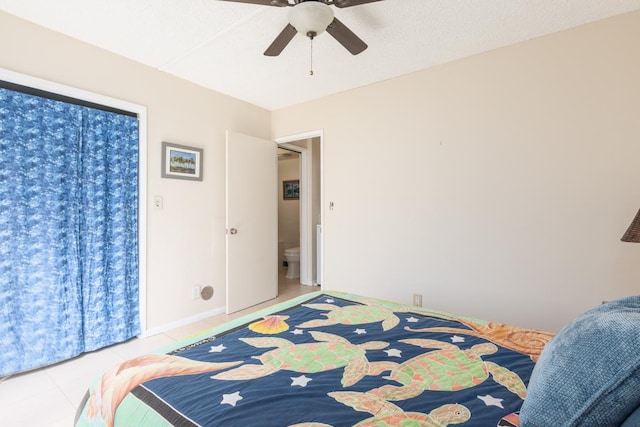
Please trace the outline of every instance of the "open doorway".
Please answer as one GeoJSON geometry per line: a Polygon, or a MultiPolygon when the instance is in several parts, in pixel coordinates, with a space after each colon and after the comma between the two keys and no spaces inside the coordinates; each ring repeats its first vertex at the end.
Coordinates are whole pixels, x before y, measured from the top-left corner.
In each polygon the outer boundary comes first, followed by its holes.
{"type": "MultiPolygon", "coordinates": [[[[299,197],[298,201],[299,227],[299,278],[300,284],[310,286],[322,284],[322,217],[321,213],[322,201],[322,131],[317,131],[276,139],[279,148],[287,149],[282,154],[290,154],[287,158],[299,163],[299,197]],[[295,160],[296,154],[299,160],[295,160]]],[[[280,253],[289,247],[295,247],[295,239],[291,240],[291,231],[287,230],[289,234],[283,233],[284,241],[279,245],[279,259],[285,255],[280,253]]],[[[284,197],[284,182],[279,182],[280,190],[280,198],[284,197]]],[[[285,181],[284,177],[278,181],[285,181]]],[[[285,180],[292,181],[296,178],[285,180]]]]}
{"type": "Polygon", "coordinates": [[[278,159],[278,229],[278,284],[279,294],[285,293],[301,285],[300,268],[300,191],[299,187],[301,156],[299,152],[287,148],[277,147],[278,159]]]}

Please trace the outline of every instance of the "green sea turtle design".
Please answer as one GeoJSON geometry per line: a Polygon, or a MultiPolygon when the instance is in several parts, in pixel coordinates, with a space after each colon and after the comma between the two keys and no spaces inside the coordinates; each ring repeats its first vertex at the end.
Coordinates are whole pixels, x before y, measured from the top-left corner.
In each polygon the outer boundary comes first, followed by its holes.
{"type": "Polygon", "coordinates": [[[462,405],[458,404],[447,404],[434,409],[427,414],[415,412],[405,412],[399,407],[377,396],[368,393],[352,392],[332,392],[327,394],[340,402],[358,411],[367,412],[375,416],[361,421],[355,425],[356,427],[398,426],[435,427],[444,427],[453,424],[460,424],[465,422],[470,419],[471,415],[469,409],[462,405]]]}
{"type": "MultiPolygon", "coordinates": [[[[322,313],[328,318],[311,320],[298,325],[299,328],[309,328],[339,324],[346,325],[358,325],[378,322],[382,321],[382,327],[384,331],[390,330],[399,324],[400,318],[389,308],[379,305],[374,304],[364,305],[350,305],[341,307],[330,303],[317,303],[315,304],[303,304],[304,307],[320,310],[328,310],[328,313],[322,313]]],[[[405,311],[405,309],[400,309],[400,311],[405,311]]]]}
{"type": "Polygon", "coordinates": [[[526,387],[518,375],[511,371],[492,362],[482,360],[482,356],[498,352],[498,347],[491,343],[478,344],[466,350],[462,350],[453,344],[429,339],[406,339],[399,341],[424,348],[433,348],[440,349],[419,355],[400,364],[393,362],[377,362],[375,367],[380,372],[391,370],[390,376],[384,378],[398,382],[402,386],[390,385],[385,385],[367,392],[380,397],[385,400],[402,400],[419,396],[424,390],[441,391],[454,391],[473,387],[482,383],[491,375],[495,381],[523,399],[526,397],[526,387]]]}
{"type": "MultiPolygon", "coordinates": [[[[399,407],[377,396],[368,393],[354,392],[331,392],[327,394],[338,401],[358,411],[370,413],[375,416],[360,421],[353,427],[401,427],[405,426],[418,427],[444,427],[454,424],[461,424],[470,419],[471,414],[468,408],[459,404],[447,404],[434,409],[428,414],[413,412],[405,412],[399,407]]],[[[288,427],[332,427],[327,424],[310,422],[292,425],[288,427]]]]}
{"type": "Polygon", "coordinates": [[[355,384],[371,371],[370,364],[365,355],[367,350],[376,350],[385,348],[390,344],[379,341],[373,341],[356,345],[339,336],[318,331],[309,332],[317,342],[300,344],[295,344],[285,339],[276,337],[252,338],[240,338],[241,341],[258,348],[276,348],[254,357],[262,364],[248,364],[223,372],[211,378],[219,380],[242,380],[260,378],[281,370],[285,370],[302,373],[317,373],[345,367],[341,382],[343,386],[349,386],[355,384]]]}
{"type": "Polygon", "coordinates": [[[483,323],[474,321],[469,319],[459,318],[455,320],[472,329],[441,327],[435,327],[416,329],[405,327],[405,330],[418,333],[430,332],[462,334],[480,337],[512,350],[529,355],[534,362],[537,361],[544,347],[553,336],[553,334],[538,330],[526,329],[494,322],[483,323]]]}

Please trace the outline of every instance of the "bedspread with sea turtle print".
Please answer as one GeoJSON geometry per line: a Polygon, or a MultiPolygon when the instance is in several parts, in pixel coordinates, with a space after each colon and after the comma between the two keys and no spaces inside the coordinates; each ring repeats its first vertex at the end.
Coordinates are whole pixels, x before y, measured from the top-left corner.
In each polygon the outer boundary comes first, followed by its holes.
{"type": "Polygon", "coordinates": [[[344,426],[519,426],[518,413],[527,392],[527,385],[535,362],[551,334],[353,295],[333,292],[314,292],[216,328],[175,345],[165,353],[141,356],[122,363],[96,380],[79,409],[76,426],[344,426]]]}

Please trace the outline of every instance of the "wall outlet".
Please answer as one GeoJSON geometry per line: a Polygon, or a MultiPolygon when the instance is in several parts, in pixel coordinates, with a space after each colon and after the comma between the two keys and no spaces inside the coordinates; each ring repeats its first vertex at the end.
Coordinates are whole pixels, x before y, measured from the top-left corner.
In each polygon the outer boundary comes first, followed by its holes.
{"type": "Polygon", "coordinates": [[[422,307],[422,294],[413,294],[413,305],[418,307],[422,307]]]}
{"type": "Polygon", "coordinates": [[[192,299],[196,300],[199,299],[200,299],[200,294],[201,290],[199,285],[195,285],[197,286],[193,286],[192,291],[192,299]]]}

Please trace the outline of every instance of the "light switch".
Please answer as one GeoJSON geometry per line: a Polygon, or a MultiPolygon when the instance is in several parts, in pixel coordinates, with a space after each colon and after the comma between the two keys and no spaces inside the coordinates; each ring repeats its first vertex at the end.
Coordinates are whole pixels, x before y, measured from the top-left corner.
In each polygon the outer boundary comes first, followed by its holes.
{"type": "Polygon", "coordinates": [[[163,200],[162,196],[157,195],[155,196],[154,197],[153,202],[154,210],[162,210],[163,208],[163,200]]]}

